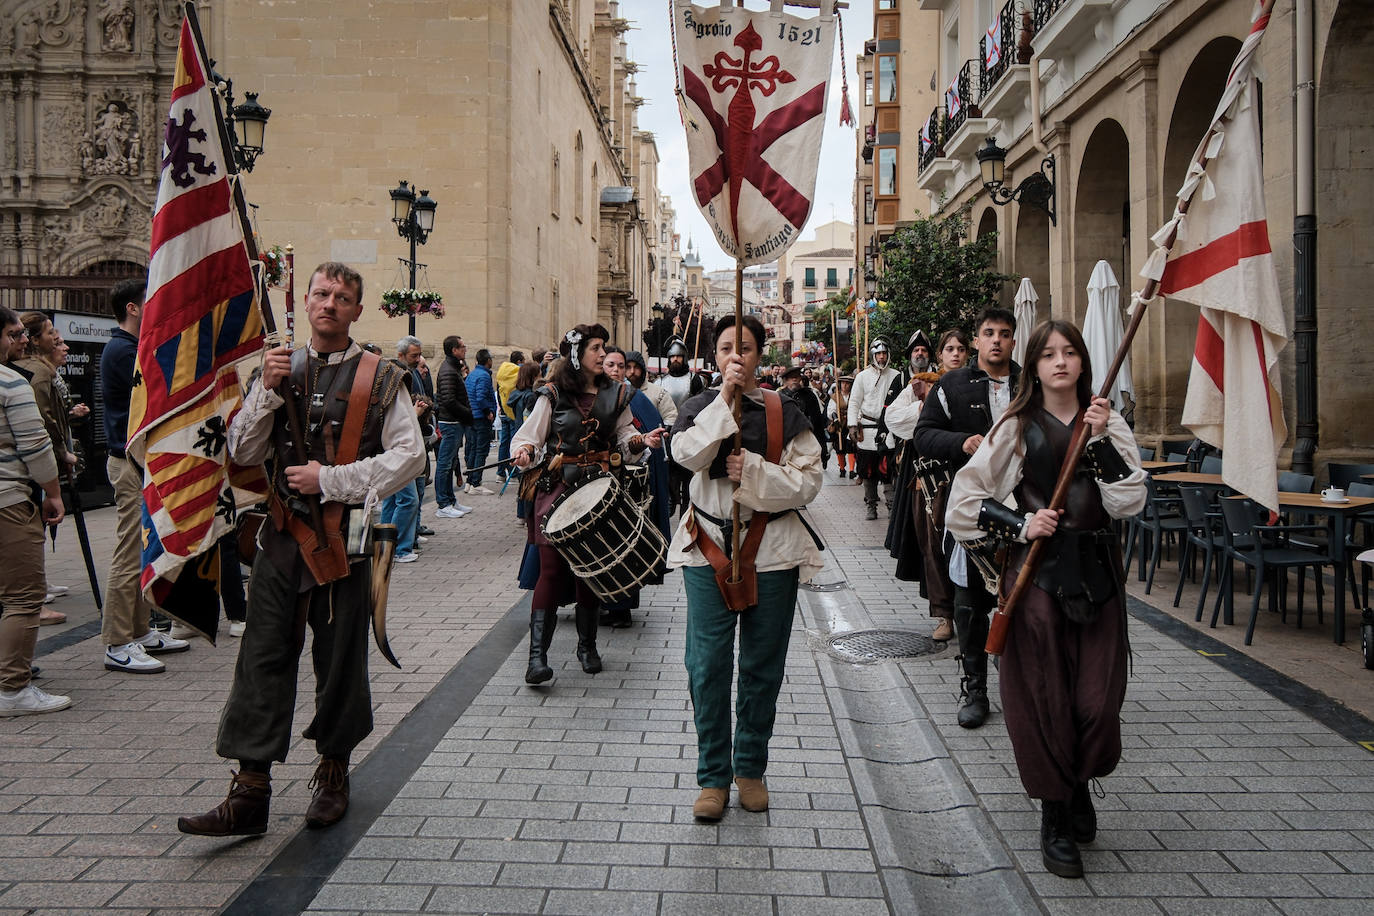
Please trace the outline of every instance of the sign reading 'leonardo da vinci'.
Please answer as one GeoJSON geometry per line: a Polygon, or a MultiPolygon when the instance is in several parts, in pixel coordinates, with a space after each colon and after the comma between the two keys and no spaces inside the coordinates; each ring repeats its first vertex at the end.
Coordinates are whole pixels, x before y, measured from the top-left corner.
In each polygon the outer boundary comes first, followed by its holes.
{"type": "Polygon", "coordinates": [[[812,206],[823,130],[828,80],[832,60],[835,22],[830,0],[822,0],[820,15],[809,19],[787,14],[776,0],[772,9],[750,11],[728,2],[705,8],[682,0],[676,5],[674,23],[694,197],[723,250],[743,266],[775,260],[799,235],[812,206]]]}

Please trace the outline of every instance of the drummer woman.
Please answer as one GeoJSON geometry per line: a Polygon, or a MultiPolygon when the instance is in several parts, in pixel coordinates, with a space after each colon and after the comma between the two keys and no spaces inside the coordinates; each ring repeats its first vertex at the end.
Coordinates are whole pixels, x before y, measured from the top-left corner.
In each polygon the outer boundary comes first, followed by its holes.
{"type": "Polygon", "coordinates": [[[1092,397],[1090,361],[1080,331],[1067,321],[1046,321],[1032,332],[1026,352],[1028,369],[1009,408],[952,483],[946,520],[952,535],[967,543],[990,534],[1012,542],[1012,552],[1002,579],[1002,594],[1008,593],[1033,539],[1050,538],[1032,585],[1012,616],[999,671],[1002,705],[1021,780],[1030,797],[1042,800],[1041,859],[1047,870],[1064,878],[1084,875],[1078,844],[1094,840],[1097,822],[1087,781],[1112,773],[1122,751],[1120,716],[1126,686],[1128,650],[1121,556],[1109,523],[1140,511],[1147,497],[1133,433],[1106,399],[1092,397]],[[1046,509],[1076,427],[1081,423],[1090,426],[1090,442],[1069,488],[1065,511],[1046,509]]]}
{"type": "Polygon", "coordinates": [[[663,441],[661,427],[641,435],[634,427],[629,402],[634,390],[625,383],[612,381],[602,370],[609,333],[602,325],[579,324],[567,333],[559,345],[560,360],[550,368],[548,383],[538,389],[536,406],[514,436],[511,446],[514,464],[523,469],[538,463],[537,472],[523,475],[522,498],[533,488],[534,511],[527,519],[528,541],[537,547],[540,573],[533,593],[530,630],[529,663],[525,678],[528,684],[540,684],[554,677],[546,658],[556,624],[558,607],[575,599],[575,621],[579,639],[576,655],[585,673],[595,674],[603,670],[596,643],[600,600],[588,586],[573,575],[568,565],[539,528],[565,490],[586,478],[610,470],[612,454],[636,456],[647,447],[659,447],[663,441]]]}
{"type": "Polygon", "coordinates": [[[822,568],[819,546],[799,513],[818,493],[823,477],[820,447],[803,412],[792,399],[758,389],[755,377],[765,339],[764,326],[754,317],[745,317],[740,335],[731,315],[716,324],[715,361],[723,376],[719,389],[709,389],[684,402],[670,440],[673,458],[690,472],[691,509],[684,514],[668,551],[669,568],[682,567],[688,603],[685,658],[698,738],[698,783],[702,790],[692,811],[699,820],[719,820],[726,805],[732,776],[738,788],[740,805],[751,811],[766,811],[769,799],[763,781],[800,581],[808,580],[822,568]],[[739,613],[728,609],[711,562],[723,560],[734,503],[741,504],[742,567],[748,566],[751,527],[764,523],[753,559],[758,602],[739,613]],[[781,424],[774,423],[776,464],[764,459],[770,444],[765,398],[780,402],[781,424]],[[730,701],[736,627],[739,631],[738,695],[732,748],[730,701]],[[731,407],[742,398],[743,453],[733,453],[737,427],[731,407]]]}

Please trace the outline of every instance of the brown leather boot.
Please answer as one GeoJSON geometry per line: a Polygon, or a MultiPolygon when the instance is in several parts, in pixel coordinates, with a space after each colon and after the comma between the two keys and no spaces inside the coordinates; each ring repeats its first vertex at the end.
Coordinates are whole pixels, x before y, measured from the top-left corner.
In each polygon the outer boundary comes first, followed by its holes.
{"type": "Polygon", "coordinates": [[[722,817],[728,801],[728,788],[721,788],[703,787],[694,805],[693,810],[694,819],[706,821],[719,821],[722,817]]]}
{"type": "Polygon", "coordinates": [[[741,807],[750,812],[760,812],[767,811],[769,806],[769,796],[763,780],[740,777],[736,777],[735,781],[741,807]]]}
{"type": "Polygon", "coordinates": [[[195,816],[178,818],[177,826],[181,833],[205,836],[248,836],[264,834],[267,829],[271,795],[270,778],[266,773],[233,772],[228,795],[221,804],[209,812],[195,816]]]}
{"type": "Polygon", "coordinates": [[[327,758],[322,758],[309,785],[315,792],[306,813],[306,825],[315,829],[331,826],[341,820],[348,808],[349,792],[348,763],[344,761],[327,758]]]}

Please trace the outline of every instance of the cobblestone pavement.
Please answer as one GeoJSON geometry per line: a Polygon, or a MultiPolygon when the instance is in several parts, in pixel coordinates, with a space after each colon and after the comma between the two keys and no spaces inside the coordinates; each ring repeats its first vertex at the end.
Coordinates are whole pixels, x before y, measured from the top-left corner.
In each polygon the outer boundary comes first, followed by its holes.
{"type": "Polygon", "coordinates": [[[380,725],[354,783],[355,806],[344,823],[326,833],[298,832],[313,755],[301,747],[279,771],[272,832],[246,843],[176,835],[174,814],[204,809],[222,794],[227,770],[210,749],[235,647],[232,639],[179,657],[166,677],[132,678],[102,671],[93,640],[45,656],[45,682],[75,695],[73,710],[33,720],[1,720],[0,913],[122,907],[134,912],[209,911],[236,897],[228,912],[768,913],[1360,913],[1374,890],[1374,755],[1359,744],[1374,728],[1255,665],[1226,667],[1218,643],[1162,625],[1158,611],[1132,600],[1133,667],[1126,701],[1123,763],[1101,786],[1099,839],[1085,850],[1085,881],[1048,876],[1039,863],[1037,811],[1020,786],[997,702],[989,725],[970,733],[953,724],[959,683],[951,648],[899,661],[856,664],[829,651],[833,638],[874,628],[929,634],[931,624],[914,585],[895,582],[882,540],[886,521],[864,522],[859,490],[836,481],[831,473],[813,512],[830,544],[829,565],[799,604],[768,773],[773,810],[755,815],[732,805],[719,825],[694,824],[695,742],[681,659],[685,602],[678,577],[647,591],[633,629],[601,632],[604,673],[584,676],[572,655],[576,636],[566,614],[553,643],[556,679],[540,690],[525,686],[524,607],[511,583],[520,532],[495,510],[450,523],[394,584],[393,642],[408,670],[373,669],[380,725]]]}
{"type": "MultiPolygon", "coordinates": [[[[40,630],[40,687],[73,697],[73,707],[51,715],[0,719],[0,914],[127,907],[130,912],[216,912],[276,855],[301,825],[316,760],[313,743],[295,738],[286,764],[274,767],[272,824],[265,838],[231,844],[177,833],[176,816],[206,810],[224,797],[231,767],[213,752],[217,722],[228,690],[239,643],[222,623],[216,647],[196,638],[186,653],[161,656],[167,673],[141,676],[104,670],[97,615],[70,525],[63,525],[49,571],[50,581],[67,584],[73,592],[50,605],[69,614],[67,625],[40,630]]],[[[419,562],[395,567],[388,624],[391,643],[405,670],[396,671],[374,652],[370,662],[376,728],[358,750],[355,760],[374,750],[507,611],[513,599],[511,560],[523,542],[523,528],[515,526],[512,498],[472,497],[477,511],[460,520],[434,519],[430,502],[424,520],[437,531],[419,562]]],[[[102,586],[113,544],[113,508],[87,513],[102,586]]],[[[303,656],[293,733],[298,736],[312,716],[314,684],[307,649],[303,656]]]]}

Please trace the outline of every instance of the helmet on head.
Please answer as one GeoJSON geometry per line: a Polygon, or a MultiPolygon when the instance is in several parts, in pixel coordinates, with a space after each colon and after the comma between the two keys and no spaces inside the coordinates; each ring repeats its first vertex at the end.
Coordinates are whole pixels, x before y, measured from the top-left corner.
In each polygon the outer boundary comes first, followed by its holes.
{"type": "Polygon", "coordinates": [[[670,343],[667,352],[668,358],[679,356],[685,358],[687,357],[687,349],[684,342],[678,338],[673,338],[670,343]]]}
{"type": "Polygon", "coordinates": [[[872,343],[869,350],[870,356],[870,362],[876,362],[875,358],[879,353],[888,354],[889,348],[886,342],[883,338],[876,338],[872,343]]]}
{"type": "Polygon", "coordinates": [[[919,346],[925,347],[928,354],[933,353],[934,349],[928,337],[924,331],[918,329],[910,337],[908,343],[907,351],[908,357],[912,350],[919,346]]]}

